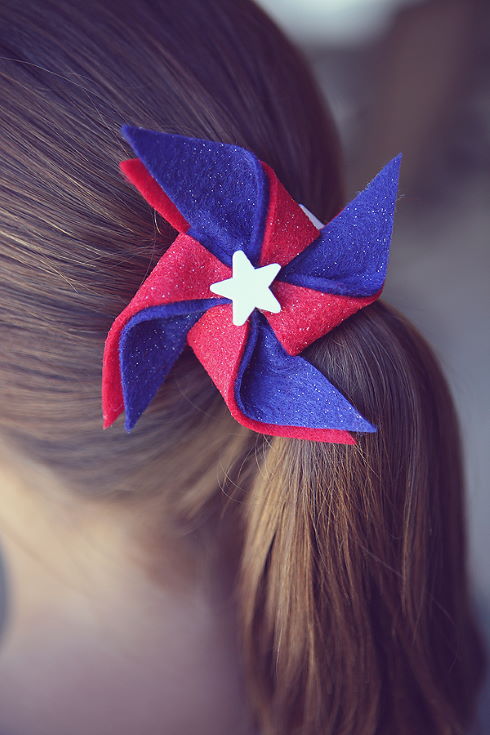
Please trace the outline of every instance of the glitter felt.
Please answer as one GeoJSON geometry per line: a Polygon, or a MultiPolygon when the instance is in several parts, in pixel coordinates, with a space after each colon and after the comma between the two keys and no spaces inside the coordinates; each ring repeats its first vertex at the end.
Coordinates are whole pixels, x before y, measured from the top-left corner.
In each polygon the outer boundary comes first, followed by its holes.
{"type": "Polygon", "coordinates": [[[167,375],[187,341],[211,377],[236,420],[259,433],[349,444],[356,443],[349,431],[376,431],[326,378],[299,354],[303,349],[379,296],[385,277],[397,187],[400,156],[392,160],[365,189],[332,221],[319,230],[283,187],[273,170],[249,152],[236,146],[176,136],[125,126],[122,131],[139,157],[120,164],[124,173],[150,204],[180,232],[124,311],[116,318],[105,344],[103,371],[103,414],[106,428],[125,410],[127,429],[132,428],[167,375]],[[277,263],[283,266],[270,288],[282,307],[278,314],[254,309],[244,325],[233,325],[229,299],[216,299],[209,285],[231,278],[232,255],[240,249],[255,267],[277,263]]]}
{"type": "Polygon", "coordinates": [[[196,322],[210,305],[218,305],[221,299],[213,299],[208,303],[202,299],[192,301],[174,302],[151,307],[138,312],[124,325],[119,342],[119,352],[121,371],[121,380],[126,418],[125,425],[128,432],[133,427],[152,399],[185,346],[188,331],[196,322]]]}
{"type": "Polygon", "coordinates": [[[236,400],[243,413],[256,420],[276,424],[322,429],[327,426],[342,430],[372,432],[376,429],[365,420],[314,366],[303,358],[290,356],[280,344],[264,317],[256,310],[250,320],[250,332],[237,375],[235,391],[236,400]]]}
{"type": "Polygon", "coordinates": [[[382,288],[385,278],[391,237],[401,158],[400,154],[387,164],[368,185],[329,223],[323,227],[317,240],[294,259],[284,268],[281,277],[284,281],[323,292],[362,297],[373,295],[382,288]]]}
{"type": "MultiPolygon", "coordinates": [[[[210,309],[196,323],[188,333],[188,343],[210,376],[223,397],[233,417],[240,423],[251,430],[268,435],[346,444],[355,444],[353,437],[346,431],[328,428],[318,429],[270,423],[251,418],[245,414],[239,404],[243,405],[243,401],[237,401],[237,377],[250,331],[250,322],[238,327],[232,325],[231,312],[231,305],[227,304],[210,309]]],[[[292,400],[294,396],[289,396],[287,400],[292,400]]]]}
{"type": "Polygon", "coordinates": [[[351,315],[368,305],[379,297],[381,290],[371,296],[362,298],[326,293],[284,282],[278,279],[272,286],[272,290],[281,305],[281,314],[268,313],[265,315],[276,336],[287,352],[291,355],[297,355],[316,340],[330,331],[351,315]]]}
{"type": "Polygon", "coordinates": [[[232,253],[236,250],[244,250],[252,263],[256,264],[260,254],[267,203],[267,179],[260,162],[251,152],[233,145],[155,132],[123,125],[122,132],[147,170],[190,224],[190,234],[227,265],[231,266],[232,253]]]}
{"type": "Polygon", "coordinates": [[[102,396],[104,427],[109,427],[124,409],[123,391],[121,380],[119,345],[121,334],[127,322],[138,313],[149,308],[180,301],[187,302],[203,299],[211,299],[216,302],[215,295],[209,291],[209,283],[227,278],[231,275],[231,270],[212,255],[202,245],[185,234],[180,234],[161,258],[128,305],[115,320],[107,336],[104,353],[102,381],[102,396]]]}

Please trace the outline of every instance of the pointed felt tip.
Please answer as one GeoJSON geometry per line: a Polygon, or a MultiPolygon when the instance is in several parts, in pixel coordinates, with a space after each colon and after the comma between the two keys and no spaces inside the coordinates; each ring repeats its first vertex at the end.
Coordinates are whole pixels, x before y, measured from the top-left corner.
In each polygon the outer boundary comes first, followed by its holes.
{"type": "MultiPolygon", "coordinates": [[[[173,145],[182,146],[196,144],[209,144],[210,141],[185,136],[178,134],[152,130],[139,126],[123,124],[120,129],[121,135],[132,148],[137,155],[145,164],[152,174],[151,167],[145,159],[148,154],[154,158],[155,154],[160,154],[162,149],[162,144],[172,147],[173,145]]],[[[213,142],[213,147],[233,147],[222,143],[213,142]]],[[[167,149],[165,153],[167,157],[169,152],[167,149]]],[[[171,149],[170,154],[174,153],[171,149]]]]}
{"type": "Polygon", "coordinates": [[[390,160],[381,170],[378,174],[378,176],[385,176],[383,177],[391,176],[396,182],[396,186],[398,183],[400,169],[403,155],[400,151],[400,153],[390,160]]]}
{"type": "Polygon", "coordinates": [[[364,418],[364,428],[362,429],[362,433],[377,433],[378,430],[377,427],[371,424],[366,420],[364,418]]]}
{"type": "Polygon", "coordinates": [[[281,281],[325,294],[358,298],[377,297],[385,279],[397,199],[401,153],[386,164],[367,185],[334,219],[324,225],[317,239],[284,267],[280,277],[281,281]]]}
{"type": "Polygon", "coordinates": [[[179,138],[180,136],[157,132],[138,126],[123,124],[120,129],[121,135],[131,147],[138,157],[144,161],[144,153],[146,148],[152,145],[153,142],[163,138],[179,138]]]}
{"type": "Polygon", "coordinates": [[[332,440],[328,439],[323,441],[327,441],[330,443],[336,443],[343,444],[351,446],[357,445],[358,442],[356,440],[350,433],[346,432],[339,432],[342,436],[342,438],[339,437],[337,441],[332,440]]]}
{"type": "Polygon", "coordinates": [[[141,194],[148,203],[175,229],[179,232],[187,232],[189,228],[189,224],[156,181],[150,174],[145,167],[142,161],[138,158],[125,160],[120,162],[119,167],[122,173],[125,177],[141,194]]]}
{"type": "MultiPolygon", "coordinates": [[[[359,197],[364,198],[367,194],[367,198],[371,197],[373,192],[377,192],[377,199],[376,206],[380,206],[379,196],[382,197],[391,209],[391,215],[392,217],[396,202],[398,190],[400,169],[403,154],[399,154],[386,163],[353,201],[349,203],[351,205],[355,200],[359,201],[359,197]]],[[[325,231],[331,223],[327,223],[324,228],[325,231]]]]}
{"type": "Polygon", "coordinates": [[[125,430],[127,433],[131,433],[137,422],[139,417],[130,417],[126,414],[124,425],[125,430]]]}
{"type": "Polygon", "coordinates": [[[397,188],[402,157],[402,153],[399,153],[386,164],[371,181],[367,186],[369,189],[375,182],[377,183],[383,180],[386,182],[385,186],[389,186],[388,181],[392,178],[392,192],[396,195],[397,188]]]}
{"type": "Polygon", "coordinates": [[[121,125],[120,130],[122,136],[127,142],[131,144],[131,141],[132,131],[137,131],[142,128],[140,128],[128,124],[125,124],[121,125]]]}

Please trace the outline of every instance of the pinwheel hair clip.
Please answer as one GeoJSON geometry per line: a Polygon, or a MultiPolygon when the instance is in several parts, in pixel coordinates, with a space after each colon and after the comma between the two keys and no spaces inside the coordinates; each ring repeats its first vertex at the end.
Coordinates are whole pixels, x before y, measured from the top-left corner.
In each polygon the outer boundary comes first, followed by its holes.
{"type": "Polygon", "coordinates": [[[190,346],[222,395],[233,417],[244,426],[262,434],[355,445],[351,432],[377,431],[322,374],[300,354],[306,347],[380,296],[385,277],[397,190],[400,156],[393,159],[332,221],[324,225],[288,194],[272,169],[247,150],[237,146],[124,126],[122,131],[137,157],[120,163],[123,173],[155,210],[179,233],[127,306],[114,321],[106,340],[103,364],[103,405],[104,427],[109,427],[124,410],[126,430],[132,429],[161,386],[186,344],[190,346]]]}

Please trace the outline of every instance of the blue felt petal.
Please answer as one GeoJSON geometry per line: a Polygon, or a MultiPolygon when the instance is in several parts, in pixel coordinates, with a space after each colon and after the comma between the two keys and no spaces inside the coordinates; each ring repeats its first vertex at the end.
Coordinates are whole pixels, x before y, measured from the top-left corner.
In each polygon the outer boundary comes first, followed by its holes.
{"type": "Polygon", "coordinates": [[[235,388],[236,402],[243,413],[253,419],[269,424],[366,432],[375,432],[376,428],[366,421],[337,389],[310,363],[301,357],[289,355],[278,341],[269,325],[261,315],[255,312],[250,319],[250,334],[238,373],[235,388]]]}
{"type": "Polygon", "coordinates": [[[202,299],[166,304],[148,308],[139,312],[128,321],[120,336],[119,349],[120,369],[125,412],[125,429],[130,431],[151,401],[185,346],[187,333],[207,309],[218,304],[224,303],[224,299],[202,299]]]}
{"type": "Polygon", "coordinates": [[[307,248],[282,269],[280,279],[296,285],[310,288],[327,293],[355,296],[371,296],[381,288],[385,280],[397,193],[401,153],[386,165],[368,185],[342,212],[322,229],[318,238],[307,248]]]}
{"type": "Polygon", "coordinates": [[[123,135],[147,169],[190,224],[189,235],[193,236],[225,264],[231,266],[233,251],[244,250],[252,263],[258,264],[268,202],[268,192],[267,179],[260,162],[252,153],[238,146],[152,131],[126,125],[121,128],[123,135]]]}

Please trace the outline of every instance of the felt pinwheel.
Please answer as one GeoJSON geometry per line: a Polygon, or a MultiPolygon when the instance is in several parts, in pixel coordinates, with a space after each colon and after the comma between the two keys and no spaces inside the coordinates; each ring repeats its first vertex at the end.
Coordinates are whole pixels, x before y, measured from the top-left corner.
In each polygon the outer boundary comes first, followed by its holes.
{"type": "Polygon", "coordinates": [[[222,395],[235,420],[259,433],[329,442],[355,444],[352,433],[377,431],[320,372],[300,354],[307,346],[380,296],[385,277],[398,182],[400,156],[393,159],[356,198],[325,226],[289,195],[271,168],[252,153],[238,146],[123,126],[123,134],[138,157],[121,163],[122,171],[153,208],[179,232],[128,305],[115,320],[106,340],[103,365],[103,426],[108,427],[125,410],[127,431],[132,428],[153,398],[187,343],[193,350],[222,395]]]}

